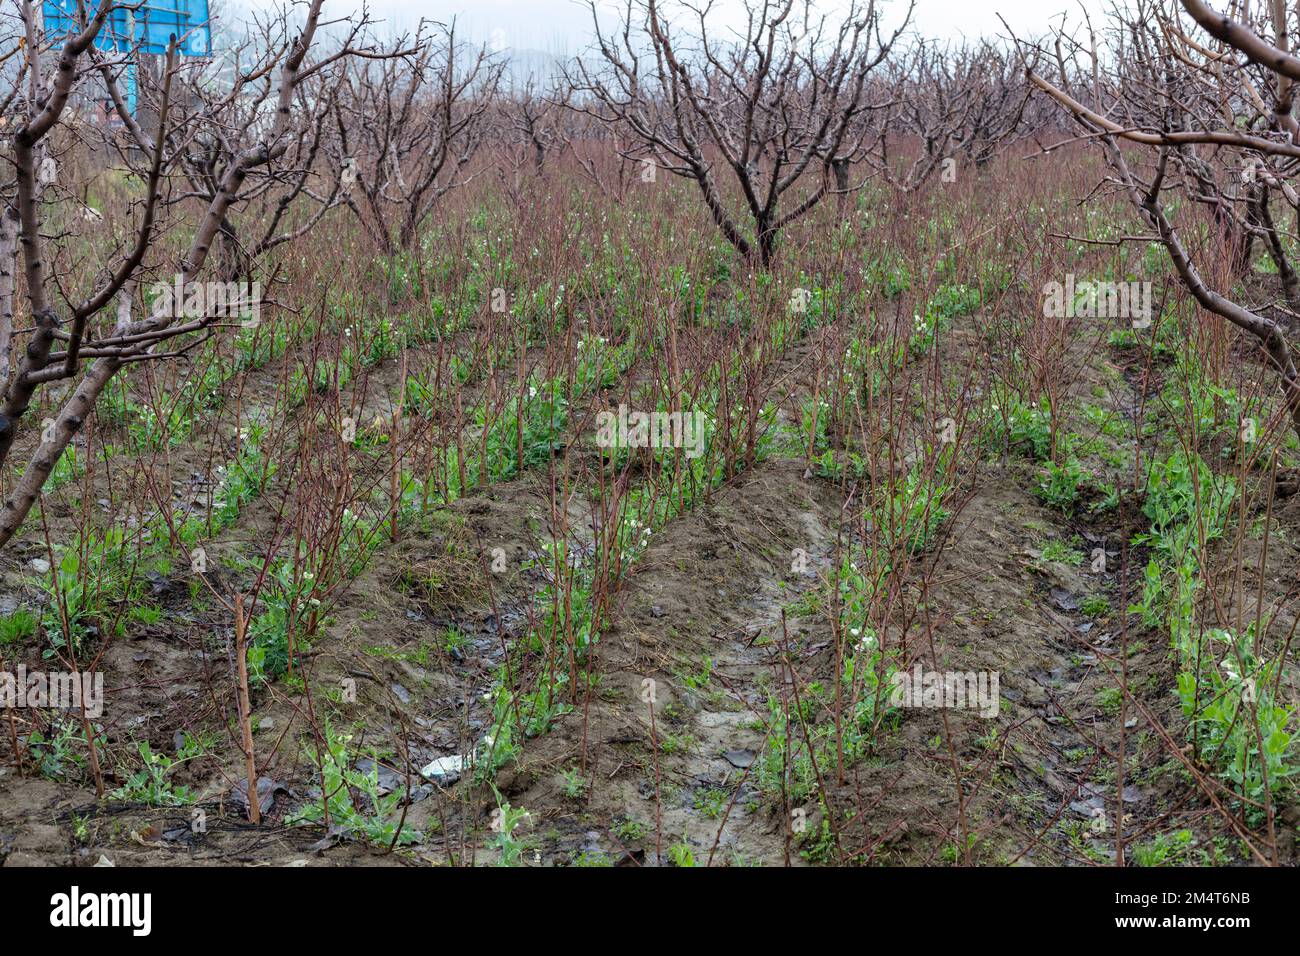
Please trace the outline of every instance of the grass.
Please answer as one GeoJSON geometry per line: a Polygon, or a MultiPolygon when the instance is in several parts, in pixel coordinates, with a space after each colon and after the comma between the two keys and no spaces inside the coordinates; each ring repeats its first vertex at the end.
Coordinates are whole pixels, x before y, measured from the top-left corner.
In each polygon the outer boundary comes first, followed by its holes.
{"type": "Polygon", "coordinates": [[[0,645],[18,645],[25,644],[36,636],[39,625],[39,618],[35,612],[25,608],[20,608],[0,617],[0,645]]]}

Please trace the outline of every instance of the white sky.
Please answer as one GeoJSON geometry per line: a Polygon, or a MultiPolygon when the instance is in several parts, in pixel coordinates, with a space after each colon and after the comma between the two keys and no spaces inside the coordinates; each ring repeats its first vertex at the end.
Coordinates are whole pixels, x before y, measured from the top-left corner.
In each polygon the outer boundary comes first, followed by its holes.
{"type": "MultiPolygon", "coordinates": [[[[582,0],[367,0],[373,18],[382,19],[393,32],[412,28],[421,17],[444,21],[456,16],[474,42],[497,40],[513,48],[575,53],[587,46],[591,35],[590,14],[582,0]]],[[[1040,34],[1050,27],[1058,14],[1068,11],[1077,23],[1080,0],[918,0],[912,23],[921,34],[941,39],[1001,35],[1000,13],[1021,37],[1040,34]]],[[[325,17],[338,16],[358,10],[363,0],[325,0],[325,17]]],[[[724,28],[735,21],[738,0],[714,0],[719,22],[724,28]]],[[[906,0],[881,0],[887,21],[896,22],[906,8],[906,0]]],[[[264,9],[279,5],[279,0],[227,0],[222,6],[264,9]]],[[[818,8],[830,15],[846,6],[845,0],[821,0],[818,8]]],[[[1083,0],[1083,5],[1095,14],[1105,6],[1105,0],[1083,0]]],[[[609,6],[612,0],[599,0],[602,6],[609,6]]]]}

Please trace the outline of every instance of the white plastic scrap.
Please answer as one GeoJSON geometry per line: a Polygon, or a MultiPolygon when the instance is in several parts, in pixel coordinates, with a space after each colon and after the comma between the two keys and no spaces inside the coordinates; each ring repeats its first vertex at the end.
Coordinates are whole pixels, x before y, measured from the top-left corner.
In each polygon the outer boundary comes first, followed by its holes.
{"type": "Polygon", "coordinates": [[[435,782],[442,782],[450,778],[458,776],[470,767],[470,760],[463,755],[453,755],[451,756],[437,758],[420,770],[422,776],[435,782]]]}

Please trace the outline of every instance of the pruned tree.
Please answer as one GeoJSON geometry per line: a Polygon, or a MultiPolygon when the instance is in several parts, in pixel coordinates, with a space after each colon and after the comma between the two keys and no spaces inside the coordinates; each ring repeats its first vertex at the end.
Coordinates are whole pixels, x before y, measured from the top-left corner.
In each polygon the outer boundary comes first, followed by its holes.
{"type": "Polygon", "coordinates": [[[547,156],[559,142],[558,123],[565,101],[564,90],[539,91],[536,81],[530,78],[520,90],[511,90],[501,97],[503,125],[514,156],[514,164],[517,169],[528,161],[539,176],[544,168],[547,156]]]}
{"type": "Polygon", "coordinates": [[[1031,90],[1012,55],[990,41],[949,47],[921,38],[906,55],[894,58],[886,65],[893,97],[876,121],[864,152],[870,163],[893,188],[905,192],[914,191],[960,161],[982,168],[1005,142],[1024,130],[1023,117],[1031,90]],[[908,151],[905,162],[899,164],[895,150],[900,141],[908,151]]]}
{"type": "Polygon", "coordinates": [[[1023,43],[1023,64],[1030,82],[1071,116],[1084,137],[1098,144],[1118,185],[1167,252],[1178,278],[1202,309],[1253,335],[1279,378],[1287,414],[1300,434],[1300,378],[1284,328],[1288,317],[1260,282],[1239,283],[1248,273],[1255,243],[1262,241],[1278,272],[1283,299],[1296,303],[1298,286],[1289,243],[1296,237],[1282,232],[1272,209],[1279,204],[1293,219],[1300,214],[1300,197],[1293,184],[1300,162],[1292,85],[1300,76],[1300,61],[1289,50],[1296,12],[1280,1],[1264,4],[1244,23],[1224,16],[1199,0],[1139,0],[1131,6],[1113,9],[1113,28],[1101,38],[1087,25],[1086,43],[1063,31],[1049,49],[1023,43]],[[1197,250],[1184,239],[1185,229],[1196,229],[1196,213],[1205,215],[1218,241],[1197,250]],[[1198,27],[1210,36],[1197,38],[1198,27]]]}
{"type": "Polygon", "coordinates": [[[23,433],[33,437],[24,471],[0,507],[0,547],[11,539],[35,503],[57,461],[87,419],[108,383],[126,366],[182,356],[219,329],[229,313],[204,309],[194,316],[174,307],[140,310],[142,281],[152,275],[186,288],[205,274],[221,282],[252,269],[270,248],[306,235],[330,203],[331,186],[317,197],[317,213],[290,229],[281,228],[285,211],[310,191],[308,169],[319,137],[318,118],[306,107],[330,99],[341,65],[353,58],[381,55],[351,44],[357,33],[309,61],[320,22],[322,0],[310,0],[297,27],[281,15],[267,21],[262,42],[248,44],[242,65],[224,91],[203,80],[204,62],[181,62],[173,46],[163,63],[151,110],[157,126],[148,130],[127,111],[116,80],[122,61],[91,53],[114,5],[106,0],[81,13],[78,30],[68,38],[43,38],[32,0],[15,0],[24,29],[23,62],[0,100],[6,107],[6,175],[0,179],[0,222],[16,223],[20,265],[16,277],[0,276],[0,361],[7,370],[0,407],[0,466],[7,463],[23,433]],[[131,149],[139,151],[129,162],[145,186],[132,205],[129,224],[101,233],[83,230],[95,267],[73,270],[59,249],[46,243],[49,222],[67,212],[41,195],[50,157],[41,154],[58,130],[79,124],[73,101],[96,101],[107,95],[116,105],[131,149]],[[261,230],[241,236],[233,217],[251,203],[270,203],[276,210],[261,230]],[[37,392],[64,383],[56,415],[42,424],[27,421],[37,392]],[[223,234],[242,252],[212,268],[210,251],[223,234]]]}
{"type": "Polygon", "coordinates": [[[458,38],[455,21],[446,27],[422,21],[413,42],[402,41],[383,61],[365,63],[348,76],[345,89],[334,111],[338,135],[332,147],[337,164],[347,167],[354,184],[346,200],[372,239],[388,254],[413,248],[431,211],[447,192],[466,184],[474,174],[467,167],[490,129],[490,112],[499,88],[504,63],[483,48],[471,50],[458,38]]]}
{"type": "Polygon", "coordinates": [[[746,0],[745,25],[735,40],[719,38],[710,21],[713,5],[676,4],[673,9],[691,20],[691,30],[680,27],[657,0],[626,0],[622,22],[615,31],[603,28],[591,3],[597,38],[593,66],[580,58],[570,67],[569,80],[581,98],[576,108],[627,130],[636,146],[627,154],[696,183],[712,218],[729,243],[756,267],[772,266],[781,230],[813,209],[824,197],[849,187],[836,183],[834,165],[850,145],[856,119],[871,107],[867,97],[869,77],[884,63],[910,19],[911,7],[894,33],[883,32],[876,0],[852,0],[838,24],[817,12],[812,0],[746,0]]]}
{"type": "Polygon", "coordinates": [[[501,186],[516,206],[522,208],[535,200],[523,186],[528,179],[539,180],[543,176],[548,159],[564,148],[566,141],[561,128],[566,118],[573,114],[564,108],[568,92],[564,85],[552,83],[543,88],[535,76],[530,76],[523,84],[499,91],[490,119],[489,150],[497,160],[496,169],[501,186]]]}

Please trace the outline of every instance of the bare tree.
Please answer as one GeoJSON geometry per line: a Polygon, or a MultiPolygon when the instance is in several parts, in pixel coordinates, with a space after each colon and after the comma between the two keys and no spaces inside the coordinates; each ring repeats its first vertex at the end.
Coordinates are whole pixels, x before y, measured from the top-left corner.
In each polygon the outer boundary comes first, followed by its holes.
{"type": "Polygon", "coordinates": [[[1300,62],[1289,52],[1292,10],[1275,1],[1245,24],[1224,17],[1198,0],[1179,0],[1192,22],[1180,15],[1177,4],[1141,0],[1129,8],[1116,8],[1107,48],[1088,25],[1086,44],[1063,32],[1049,50],[1022,46],[1029,81],[1070,114],[1084,135],[1102,148],[1114,178],[1167,251],[1180,280],[1203,309],[1254,335],[1280,380],[1287,411],[1300,434],[1300,378],[1283,328],[1284,314],[1263,294],[1253,303],[1244,298],[1237,281],[1248,273],[1253,244],[1261,240],[1278,269],[1284,298],[1295,303],[1299,289],[1294,265],[1271,210],[1277,201],[1294,216],[1300,215],[1300,197],[1292,183],[1300,164],[1292,84],[1300,75],[1300,62]],[[1186,216],[1203,209],[1217,233],[1217,261],[1206,262],[1207,251],[1196,255],[1184,240],[1173,207],[1173,196],[1192,200],[1178,204],[1186,216]],[[1195,38],[1196,24],[1210,34],[1209,40],[1195,38]],[[1261,39],[1260,30],[1271,30],[1273,43],[1261,39]]]}
{"type": "Polygon", "coordinates": [[[696,182],[718,229],[743,257],[765,270],[773,263],[780,230],[812,210],[825,196],[838,190],[832,167],[848,145],[855,120],[867,109],[868,78],[884,62],[910,18],[911,8],[895,33],[884,35],[875,0],[853,1],[837,26],[816,12],[812,0],[746,0],[746,25],[736,41],[719,40],[709,21],[713,4],[679,6],[694,23],[692,40],[654,0],[627,0],[620,29],[608,32],[602,28],[591,3],[601,69],[577,60],[571,68],[570,82],[583,99],[577,107],[595,117],[619,124],[631,134],[644,161],[696,182]],[[818,172],[821,180],[798,193],[806,174],[818,172]],[[742,210],[738,215],[726,184],[739,190],[742,210]]]}
{"type": "MultiPolygon", "coordinates": [[[[307,233],[315,219],[287,231],[279,228],[284,210],[308,189],[303,164],[310,163],[318,120],[303,108],[329,98],[327,76],[349,58],[376,55],[345,42],[311,63],[307,59],[319,26],[322,0],[311,0],[299,28],[279,16],[266,25],[266,43],[248,47],[248,61],[225,93],[215,93],[197,78],[186,87],[181,73],[205,67],[181,63],[173,46],[165,59],[154,109],[158,127],[145,130],[126,109],[115,79],[122,63],[90,53],[114,5],[105,0],[81,17],[78,32],[60,41],[39,36],[33,2],[20,0],[26,56],[13,88],[0,94],[0,103],[10,104],[7,162],[13,171],[13,187],[0,186],[0,222],[16,222],[22,268],[18,278],[26,298],[25,316],[18,316],[18,281],[0,276],[0,362],[8,363],[0,409],[0,465],[9,459],[38,389],[71,380],[77,381],[50,422],[28,431],[38,437],[21,477],[0,508],[0,547],[11,539],[31,509],[60,455],[83,425],[108,382],[127,365],[183,355],[216,331],[226,314],[205,310],[194,316],[176,308],[155,308],[139,317],[135,313],[140,282],[144,275],[174,273],[176,283],[184,288],[204,274],[214,242],[223,234],[240,244],[245,255],[221,265],[220,277],[246,271],[266,250],[307,233]],[[55,131],[78,122],[70,106],[77,92],[96,99],[88,84],[100,81],[117,107],[131,143],[145,159],[132,161],[145,182],[144,195],[135,203],[130,231],[91,246],[102,261],[84,293],[46,244],[47,222],[59,211],[42,202],[41,189],[51,157],[40,158],[55,131]],[[256,237],[238,237],[231,217],[246,204],[267,200],[280,210],[256,237]],[[177,263],[171,265],[163,218],[171,209],[188,210],[189,238],[177,263]],[[175,189],[178,174],[189,188],[175,189]],[[186,108],[173,109],[179,97],[186,108]]],[[[317,212],[331,205],[325,196],[317,212]]]]}
{"type": "Polygon", "coordinates": [[[421,227],[437,203],[447,192],[465,184],[471,176],[466,167],[487,133],[490,108],[499,87],[503,64],[483,49],[470,50],[458,39],[455,22],[444,28],[423,21],[409,50],[363,66],[350,76],[336,111],[338,162],[348,165],[356,182],[347,201],[373,240],[388,253],[410,249],[418,242],[421,227]]]}
{"type": "Polygon", "coordinates": [[[503,119],[516,155],[515,164],[517,168],[525,163],[525,155],[529,158],[536,173],[540,174],[544,167],[547,155],[559,143],[558,120],[566,99],[565,90],[539,91],[535,80],[530,78],[520,91],[513,90],[502,97],[503,119]]]}
{"type": "Polygon", "coordinates": [[[888,85],[894,96],[875,124],[873,136],[865,153],[871,164],[893,188],[909,193],[923,186],[950,164],[953,169],[959,160],[981,167],[989,162],[1003,143],[1023,130],[1023,116],[1031,92],[1013,56],[989,41],[952,47],[942,46],[933,41],[918,40],[908,55],[888,62],[888,85]],[[900,168],[893,151],[897,140],[902,140],[910,151],[910,160],[900,168]]]}

